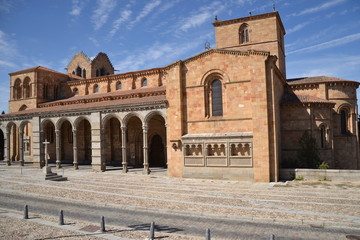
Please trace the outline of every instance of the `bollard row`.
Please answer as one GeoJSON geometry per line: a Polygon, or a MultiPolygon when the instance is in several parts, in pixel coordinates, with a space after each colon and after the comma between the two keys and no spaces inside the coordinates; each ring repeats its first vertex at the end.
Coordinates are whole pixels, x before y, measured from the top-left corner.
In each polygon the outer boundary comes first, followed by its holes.
{"type": "MultiPolygon", "coordinates": [[[[155,222],[151,222],[149,232],[149,240],[154,240],[155,238],[155,222]]],[[[106,231],[105,226],[105,217],[103,216],[101,216],[100,221],[100,230],[103,234],[106,231]]],[[[63,210],[60,210],[59,213],[59,225],[65,225],[64,220],[64,214],[63,210]]],[[[28,211],[29,211],[28,205],[25,205],[24,208],[24,212],[23,219],[29,219],[28,211]]],[[[211,240],[211,236],[210,229],[206,229],[205,234],[205,240],[211,240]]],[[[275,237],[272,233],[270,236],[270,240],[275,240],[275,237]]]]}

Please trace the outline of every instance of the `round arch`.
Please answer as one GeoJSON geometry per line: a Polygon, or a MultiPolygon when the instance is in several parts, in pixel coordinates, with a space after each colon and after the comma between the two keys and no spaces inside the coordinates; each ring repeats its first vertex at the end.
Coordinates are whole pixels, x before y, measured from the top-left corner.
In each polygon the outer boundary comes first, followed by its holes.
{"type": "Polygon", "coordinates": [[[148,124],[152,117],[157,116],[155,115],[160,115],[163,119],[165,123],[165,125],[167,124],[166,117],[165,113],[161,111],[157,110],[156,110],[149,112],[144,118],[144,123],[147,124],[148,124]]]}
{"type": "Polygon", "coordinates": [[[84,116],[80,116],[76,118],[72,125],[73,129],[77,129],[77,128],[79,124],[82,120],[87,120],[89,122],[91,129],[92,127],[92,126],[91,122],[89,118],[84,116]]]}
{"type": "Polygon", "coordinates": [[[215,79],[220,79],[224,81],[225,82],[230,82],[230,79],[228,75],[223,70],[219,69],[212,69],[208,71],[202,76],[200,83],[200,85],[207,85],[209,81],[211,81],[215,79]]]}
{"type": "Polygon", "coordinates": [[[145,122],[144,123],[144,118],[139,114],[135,112],[131,112],[129,113],[123,118],[123,122],[126,127],[128,125],[128,121],[133,117],[135,117],[139,118],[143,126],[145,122]]]}
{"type": "Polygon", "coordinates": [[[339,115],[341,110],[346,110],[350,115],[351,111],[351,105],[348,103],[344,103],[340,105],[339,105],[337,109],[336,110],[336,111],[339,115]]]}
{"type": "Polygon", "coordinates": [[[56,123],[55,124],[55,130],[60,130],[60,129],[62,125],[65,121],[68,121],[72,127],[72,129],[74,125],[73,122],[68,118],[64,117],[59,119],[58,119],[56,123]]]}
{"type": "Polygon", "coordinates": [[[102,126],[105,126],[111,118],[115,118],[119,121],[121,126],[123,126],[123,119],[119,116],[116,114],[112,113],[110,114],[109,114],[104,117],[103,116],[102,122],[102,126]]]}

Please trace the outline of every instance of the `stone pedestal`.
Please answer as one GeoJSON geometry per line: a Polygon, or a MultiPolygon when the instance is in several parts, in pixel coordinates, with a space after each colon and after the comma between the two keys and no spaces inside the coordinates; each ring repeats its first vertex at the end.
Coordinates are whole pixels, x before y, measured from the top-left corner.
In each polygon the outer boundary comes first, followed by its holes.
{"type": "Polygon", "coordinates": [[[45,166],[41,169],[43,169],[43,173],[48,174],[52,173],[51,168],[52,167],[46,166],[45,166]]]}

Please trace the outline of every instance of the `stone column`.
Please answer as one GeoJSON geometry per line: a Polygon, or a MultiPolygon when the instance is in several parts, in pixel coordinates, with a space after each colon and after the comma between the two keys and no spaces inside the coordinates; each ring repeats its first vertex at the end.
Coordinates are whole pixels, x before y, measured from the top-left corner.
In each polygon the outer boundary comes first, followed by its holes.
{"type": "Polygon", "coordinates": [[[148,142],[147,135],[148,127],[147,125],[143,125],[143,129],[142,127],[143,133],[143,150],[144,164],[143,162],[144,168],[143,173],[146,174],[150,174],[150,172],[148,160],[148,142]]]}
{"type": "Polygon", "coordinates": [[[167,151],[167,124],[165,124],[165,132],[164,147],[164,152],[166,164],[166,167],[168,167],[167,151]]]}
{"type": "Polygon", "coordinates": [[[31,122],[32,128],[32,144],[31,149],[32,147],[33,161],[33,165],[37,167],[42,168],[44,165],[44,148],[42,142],[44,138],[44,134],[41,125],[41,121],[40,117],[33,117],[31,122]]]}
{"type": "Polygon", "coordinates": [[[60,143],[61,145],[60,141],[61,142],[60,136],[61,138],[60,134],[61,134],[60,130],[56,129],[55,131],[56,137],[56,166],[57,168],[61,168],[61,162],[60,157],[61,159],[61,155],[60,148],[61,150],[60,143]]]}
{"type": "Polygon", "coordinates": [[[77,130],[75,129],[73,129],[73,161],[74,167],[77,171],[78,167],[78,163],[77,148],[77,130]]]}
{"type": "Polygon", "coordinates": [[[6,131],[6,162],[9,167],[11,164],[10,149],[10,132],[11,132],[9,128],[7,128],[6,131]]]}
{"type": "Polygon", "coordinates": [[[127,145],[126,142],[126,129],[128,129],[124,126],[121,127],[122,144],[122,159],[123,173],[127,173],[128,171],[127,157],[126,150],[127,145]]]}
{"type": "Polygon", "coordinates": [[[24,166],[24,140],[23,142],[24,133],[23,129],[19,129],[19,136],[20,134],[19,138],[20,136],[19,143],[19,147],[20,165],[23,166],[24,166]]]}
{"type": "Polygon", "coordinates": [[[105,171],[106,169],[106,164],[104,161],[103,154],[100,153],[102,153],[103,139],[102,137],[103,129],[101,125],[101,113],[99,112],[98,112],[91,113],[90,119],[91,121],[91,132],[92,160],[92,167],[94,171],[105,171]]]}

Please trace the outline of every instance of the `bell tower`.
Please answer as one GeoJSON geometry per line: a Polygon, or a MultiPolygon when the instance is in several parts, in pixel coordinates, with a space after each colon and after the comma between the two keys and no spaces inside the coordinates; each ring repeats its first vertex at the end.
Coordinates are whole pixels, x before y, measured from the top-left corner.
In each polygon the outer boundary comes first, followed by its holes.
{"type": "Polygon", "coordinates": [[[284,44],[284,40],[285,30],[278,12],[269,13],[222,21],[217,20],[212,24],[215,28],[215,32],[216,48],[220,48],[232,50],[238,50],[245,51],[250,50],[269,51],[271,55],[275,55],[278,57],[277,64],[278,68],[286,79],[285,53],[284,44]]]}

